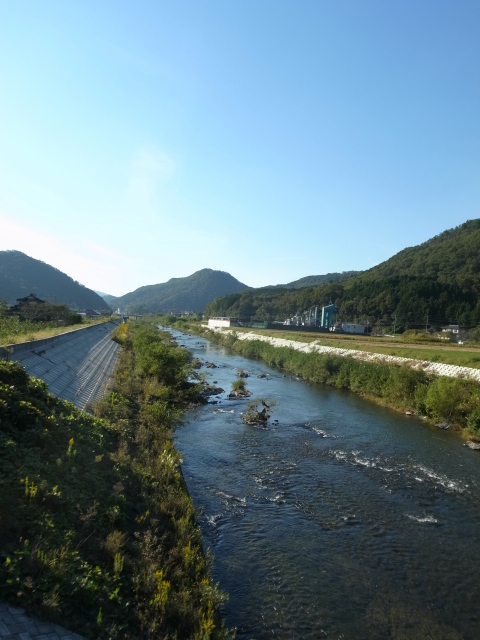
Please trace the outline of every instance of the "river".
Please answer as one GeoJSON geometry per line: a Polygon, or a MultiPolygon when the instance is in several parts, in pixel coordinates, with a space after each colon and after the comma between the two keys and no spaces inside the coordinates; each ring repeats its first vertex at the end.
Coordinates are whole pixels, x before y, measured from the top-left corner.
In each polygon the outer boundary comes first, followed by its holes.
{"type": "Polygon", "coordinates": [[[268,638],[422,639],[480,639],[480,574],[479,570],[480,454],[463,447],[460,439],[415,419],[385,409],[347,392],[294,379],[255,360],[246,359],[198,337],[172,331],[178,342],[197,356],[218,366],[207,370],[209,380],[226,390],[215,403],[190,411],[188,422],[176,430],[175,441],[183,456],[182,469],[199,518],[204,544],[214,554],[213,578],[230,597],[221,612],[228,626],[238,628],[238,638],[262,640],[268,638]],[[240,420],[247,401],[231,401],[226,398],[239,367],[251,374],[246,383],[253,396],[277,401],[267,428],[247,426],[240,420]]]}

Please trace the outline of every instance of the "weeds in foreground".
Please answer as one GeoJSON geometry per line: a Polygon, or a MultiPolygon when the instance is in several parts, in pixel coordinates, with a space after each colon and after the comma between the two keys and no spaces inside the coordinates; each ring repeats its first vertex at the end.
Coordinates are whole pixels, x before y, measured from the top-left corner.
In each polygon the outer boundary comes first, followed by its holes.
{"type": "Polygon", "coordinates": [[[71,404],[51,397],[44,382],[32,379],[17,363],[0,363],[0,597],[77,631],[88,638],[222,638],[228,636],[216,612],[223,597],[209,577],[210,557],[202,553],[200,534],[195,521],[193,505],[184,487],[178,455],[169,436],[184,407],[198,395],[197,385],[187,382],[189,373],[188,354],[172,345],[169,339],[150,326],[132,322],[120,337],[124,345],[113,392],[97,405],[95,417],[80,412],[71,404]]]}

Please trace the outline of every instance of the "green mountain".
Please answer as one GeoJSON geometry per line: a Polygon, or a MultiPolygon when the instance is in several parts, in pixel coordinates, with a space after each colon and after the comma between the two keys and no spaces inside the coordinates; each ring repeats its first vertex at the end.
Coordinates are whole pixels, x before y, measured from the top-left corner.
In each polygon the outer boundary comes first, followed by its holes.
{"type": "Polygon", "coordinates": [[[359,271],[346,271],[339,273],[340,272],[329,273],[322,275],[317,275],[307,276],[287,284],[274,285],[278,288],[297,289],[305,287],[334,282],[348,278],[359,273],[359,271]]]}
{"type": "Polygon", "coordinates": [[[209,269],[203,269],[187,277],[181,278],[173,278],[164,283],[140,287],[134,291],[118,298],[110,298],[112,307],[137,313],[183,311],[202,311],[208,303],[218,297],[248,289],[247,285],[243,284],[226,272],[209,269]]]}
{"type": "Polygon", "coordinates": [[[10,304],[15,304],[17,298],[21,298],[33,293],[42,299],[50,302],[65,303],[82,312],[87,308],[99,310],[109,310],[108,306],[100,296],[92,290],[82,285],[61,271],[39,260],[30,257],[19,251],[0,251],[0,299],[10,304]]]}
{"type": "Polygon", "coordinates": [[[480,326],[480,219],[476,219],[444,232],[420,245],[403,250],[388,260],[369,270],[336,282],[292,290],[274,288],[249,291],[216,300],[207,307],[205,313],[215,316],[220,308],[228,315],[238,315],[259,320],[282,320],[317,305],[321,306],[333,301],[339,308],[338,319],[342,321],[353,321],[390,326],[395,319],[397,328],[436,326],[452,323],[457,323],[467,326],[480,326]]]}
{"type": "Polygon", "coordinates": [[[473,291],[478,295],[480,291],[480,218],[466,222],[455,228],[445,231],[420,245],[404,249],[390,259],[371,269],[360,274],[358,279],[365,282],[396,276],[403,276],[425,278],[430,278],[440,283],[455,285],[463,291],[473,291]]]}

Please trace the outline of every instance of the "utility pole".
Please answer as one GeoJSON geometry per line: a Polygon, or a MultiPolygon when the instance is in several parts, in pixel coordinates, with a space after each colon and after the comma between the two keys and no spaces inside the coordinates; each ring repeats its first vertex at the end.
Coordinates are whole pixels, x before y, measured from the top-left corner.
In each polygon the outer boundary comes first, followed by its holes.
{"type": "Polygon", "coordinates": [[[394,329],[393,334],[395,337],[396,321],[396,312],[394,315],[394,329]]]}
{"type": "Polygon", "coordinates": [[[428,316],[427,314],[426,323],[426,333],[428,333],[428,316]]]}

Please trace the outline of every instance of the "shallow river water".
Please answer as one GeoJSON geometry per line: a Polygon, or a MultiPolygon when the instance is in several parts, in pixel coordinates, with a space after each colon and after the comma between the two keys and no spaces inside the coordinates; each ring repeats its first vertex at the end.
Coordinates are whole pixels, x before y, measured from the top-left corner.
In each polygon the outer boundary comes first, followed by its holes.
{"type": "Polygon", "coordinates": [[[351,393],[292,379],[256,360],[244,359],[200,338],[172,332],[179,343],[219,368],[200,370],[208,372],[208,380],[225,389],[217,404],[210,404],[190,412],[189,421],[175,432],[176,445],[183,455],[183,471],[191,497],[200,514],[199,521],[205,546],[214,554],[213,577],[230,596],[221,612],[229,627],[238,627],[238,638],[279,638],[412,639],[480,639],[480,525],[480,454],[465,448],[457,437],[368,402],[351,393]],[[247,427],[240,419],[247,402],[226,399],[239,366],[251,374],[246,382],[254,397],[277,400],[267,428],[247,427]]]}

